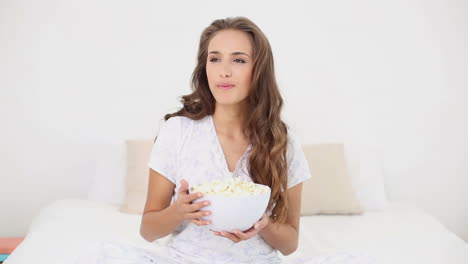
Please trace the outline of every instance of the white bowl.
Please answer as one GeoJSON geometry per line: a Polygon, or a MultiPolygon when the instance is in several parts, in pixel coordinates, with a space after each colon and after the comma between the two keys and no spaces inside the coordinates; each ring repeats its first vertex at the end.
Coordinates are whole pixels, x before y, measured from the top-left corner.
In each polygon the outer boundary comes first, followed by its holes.
{"type": "Polygon", "coordinates": [[[195,203],[206,200],[210,201],[210,205],[201,208],[200,211],[211,211],[210,215],[201,217],[202,220],[210,220],[211,224],[205,225],[214,231],[224,231],[231,232],[235,230],[245,231],[252,227],[262,216],[266,210],[270,198],[271,190],[269,187],[266,193],[244,196],[225,196],[221,194],[204,194],[204,196],[193,201],[195,203]]]}

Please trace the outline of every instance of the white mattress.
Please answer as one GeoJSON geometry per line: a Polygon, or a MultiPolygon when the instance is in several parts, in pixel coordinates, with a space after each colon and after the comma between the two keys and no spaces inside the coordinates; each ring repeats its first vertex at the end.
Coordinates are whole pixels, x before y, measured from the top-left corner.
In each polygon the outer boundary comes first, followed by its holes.
{"type": "MultiPolygon", "coordinates": [[[[279,255],[286,261],[299,259],[304,256],[320,256],[324,254],[334,254],[338,252],[360,252],[368,254],[375,259],[377,263],[457,263],[464,264],[468,263],[468,244],[444,227],[432,217],[420,210],[408,206],[397,204],[392,204],[383,212],[369,212],[359,216],[315,216],[301,217],[299,247],[296,252],[286,257],[279,255]]],[[[120,213],[117,207],[86,200],[60,200],[43,209],[35,218],[24,241],[11,255],[4,264],[44,263],[55,264],[65,264],[74,263],[79,255],[96,242],[102,240],[111,240],[150,249],[155,247],[155,244],[166,244],[170,236],[152,243],[146,242],[139,234],[139,228],[141,216],[120,213]]]]}

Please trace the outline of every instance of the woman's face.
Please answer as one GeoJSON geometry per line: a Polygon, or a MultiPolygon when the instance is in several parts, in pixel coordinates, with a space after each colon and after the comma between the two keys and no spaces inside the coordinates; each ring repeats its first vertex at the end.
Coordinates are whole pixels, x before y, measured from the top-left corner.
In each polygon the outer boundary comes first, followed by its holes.
{"type": "Polygon", "coordinates": [[[206,72],[210,89],[218,105],[219,104],[237,104],[246,99],[251,88],[253,69],[253,48],[251,40],[247,33],[237,30],[229,30],[218,31],[208,44],[208,53],[206,67],[206,72]]]}

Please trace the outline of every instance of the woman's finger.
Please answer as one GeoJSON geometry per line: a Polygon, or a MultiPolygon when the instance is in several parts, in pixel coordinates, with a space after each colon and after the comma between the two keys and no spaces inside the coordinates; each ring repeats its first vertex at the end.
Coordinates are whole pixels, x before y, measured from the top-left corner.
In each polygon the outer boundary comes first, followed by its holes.
{"type": "Polygon", "coordinates": [[[210,221],[208,220],[202,220],[194,219],[192,220],[191,221],[191,222],[199,226],[206,225],[210,224],[210,221]]]}
{"type": "Polygon", "coordinates": [[[253,228],[250,228],[250,229],[244,232],[244,234],[245,234],[250,237],[252,237],[257,234],[260,230],[257,230],[253,228]]]}
{"type": "Polygon", "coordinates": [[[208,206],[210,203],[209,201],[205,200],[195,203],[193,203],[189,205],[189,210],[192,212],[197,211],[204,207],[208,206]]]}
{"type": "Polygon", "coordinates": [[[249,239],[256,233],[254,230],[255,233],[244,233],[238,230],[234,230],[233,232],[236,236],[242,240],[246,240],[249,239]]]}
{"type": "Polygon", "coordinates": [[[210,211],[195,211],[197,212],[190,213],[186,213],[186,219],[197,219],[201,218],[205,216],[208,216],[210,213],[210,211]]]}
{"type": "Polygon", "coordinates": [[[267,226],[268,225],[270,221],[269,216],[265,213],[260,221],[257,222],[254,226],[254,228],[260,230],[267,226]]]}
{"type": "Polygon", "coordinates": [[[267,222],[268,221],[268,217],[269,217],[265,212],[259,221],[260,222],[267,222]]]}
{"type": "Polygon", "coordinates": [[[186,194],[183,199],[184,203],[190,203],[195,200],[202,197],[203,195],[202,193],[198,192],[193,192],[195,193],[186,194]]]}
{"type": "Polygon", "coordinates": [[[188,190],[189,186],[188,182],[184,179],[183,178],[180,182],[179,194],[188,194],[188,190]]]}
{"type": "Polygon", "coordinates": [[[220,235],[230,239],[231,240],[236,243],[240,242],[241,240],[240,238],[235,235],[228,232],[221,232],[221,234],[220,235]]]}

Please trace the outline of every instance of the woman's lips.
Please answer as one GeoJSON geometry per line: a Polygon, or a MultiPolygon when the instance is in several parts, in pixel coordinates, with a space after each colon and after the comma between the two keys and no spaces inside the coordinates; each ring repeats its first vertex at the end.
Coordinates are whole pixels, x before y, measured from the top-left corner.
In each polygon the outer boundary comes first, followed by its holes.
{"type": "Polygon", "coordinates": [[[235,85],[227,84],[221,84],[223,85],[218,85],[218,88],[225,90],[233,88],[235,85]]]}

